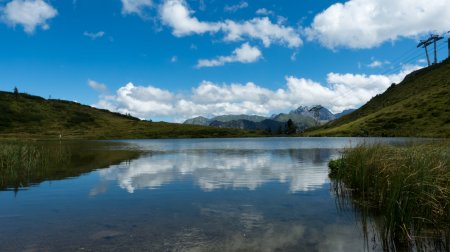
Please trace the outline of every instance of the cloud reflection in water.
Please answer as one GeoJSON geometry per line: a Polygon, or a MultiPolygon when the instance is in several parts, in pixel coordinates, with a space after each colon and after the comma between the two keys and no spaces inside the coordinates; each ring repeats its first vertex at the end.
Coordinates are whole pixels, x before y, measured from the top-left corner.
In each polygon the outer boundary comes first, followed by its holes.
{"type": "Polygon", "coordinates": [[[177,181],[191,180],[203,190],[208,191],[220,189],[246,189],[253,190],[266,183],[272,181],[283,183],[288,183],[291,192],[309,191],[321,188],[328,180],[328,174],[327,161],[338,152],[332,149],[299,149],[277,150],[227,150],[188,150],[176,152],[166,152],[150,155],[100,171],[99,172],[103,181],[118,181],[119,186],[131,193],[138,189],[157,189],[164,185],[177,181]]]}

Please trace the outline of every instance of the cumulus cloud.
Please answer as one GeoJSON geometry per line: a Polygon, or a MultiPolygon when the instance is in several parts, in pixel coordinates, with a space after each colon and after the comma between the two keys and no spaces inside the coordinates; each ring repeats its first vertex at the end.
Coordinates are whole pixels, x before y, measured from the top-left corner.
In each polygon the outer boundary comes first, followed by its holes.
{"type": "Polygon", "coordinates": [[[325,85],[309,79],[287,76],[285,87],[273,90],[259,86],[251,82],[244,84],[220,84],[207,81],[203,81],[189,93],[175,93],[152,86],[140,86],[130,83],[118,89],[115,95],[107,96],[101,96],[98,102],[94,106],[124,113],[128,113],[141,118],[157,118],[172,121],[180,121],[197,116],[204,116],[208,117],[226,114],[254,114],[268,116],[272,114],[291,110],[301,105],[313,105],[320,104],[328,108],[333,112],[340,112],[346,109],[359,107],[376,95],[383,92],[393,83],[398,83],[409,73],[419,68],[419,66],[403,66],[402,70],[396,74],[386,75],[377,75],[328,73],[325,85]]]}
{"type": "Polygon", "coordinates": [[[323,45],[329,48],[345,47],[348,48],[371,48],[377,46],[386,41],[393,41],[403,37],[414,37],[431,32],[447,32],[450,28],[450,19],[441,17],[450,17],[450,5],[447,0],[412,1],[408,0],[398,0],[394,1],[386,0],[350,0],[344,3],[337,3],[332,5],[320,14],[316,15],[310,27],[305,30],[309,40],[317,40],[323,45]]]}
{"type": "Polygon", "coordinates": [[[220,25],[212,23],[205,22],[201,22],[195,17],[191,16],[194,12],[188,8],[187,3],[183,0],[165,0],[160,9],[160,14],[162,22],[167,25],[173,28],[173,34],[180,37],[189,35],[194,34],[202,34],[208,32],[216,32],[220,30],[220,25]]]}
{"type": "Polygon", "coordinates": [[[173,105],[174,99],[174,95],[168,91],[151,86],[143,87],[145,86],[136,86],[132,83],[129,83],[117,90],[115,95],[109,96],[100,96],[100,101],[94,106],[114,111],[116,111],[125,114],[131,114],[142,118],[146,118],[157,115],[160,116],[168,116],[174,114],[176,109],[173,105]]]}
{"type": "Polygon", "coordinates": [[[262,57],[262,53],[257,47],[253,47],[246,43],[233,51],[232,55],[228,56],[220,56],[215,59],[210,60],[202,59],[198,61],[197,68],[208,67],[222,66],[227,63],[237,62],[244,63],[250,63],[258,61],[262,57]]]}
{"type": "Polygon", "coordinates": [[[225,5],[224,10],[224,11],[228,12],[232,12],[232,13],[237,11],[241,9],[247,8],[249,5],[248,3],[244,1],[245,2],[238,3],[240,4],[232,5],[225,5]]]}
{"type": "Polygon", "coordinates": [[[272,43],[276,43],[286,45],[291,48],[298,47],[303,43],[298,34],[294,29],[290,27],[286,27],[280,24],[275,24],[271,22],[269,18],[264,17],[262,18],[254,18],[250,20],[239,23],[230,20],[226,20],[222,25],[222,30],[226,33],[225,40],[228,41],[237,41],[241,40],[245,37],[248,37],[261,40],[265,47],[269,47],[272,43]]]}
{"type": "Polygon", "coordinates": [[[54,18],[58,14],[57,10],[48,3],[42,0],[14,0],[10,2],[4,7],[0,9],[1,19],[8,24],[14,26],[19,25],[23,25],[25,33],[34,33],[36,27],[40,27],[44,30],[50,29],[47,20],[54,18]]]}
{"type": "Polygon", "coordinates": [[[291,27],[287,27],[280,24],[274,24],[266,17],[253,19],[241,22],[236,22],[232,20],[227,20],[220,22],[207,22],[198,20],[194,15],[194,11],[190,10],[185,0],[165,0],[160,8],[160,16],[163,23],[173,29],[172,34],[179,37],[195,34],[213,33],[224,32],[224,41],[240,41],[246,38],[260,40],[267,47],[274,43],[285,45],[292,48],[301,46],[302,41],[297,31],[291,27]]]}
{"type": "Polygon", "coordinates": [[[83,34],[83,35],[92,39],[92,40],[96,40],[95,39],[103,37],[105,34],[105,32],[104,31],[94,32],[89,32],[85,31],[83,34]]]}
{"type": "Polygon", "coordinates": [[[140,16],[144,16],[144,11],[145,9],[153,6],[153,1],[151,0],[121,0],[122,2],[122,13],[123,15],[132,14],[136,14],[140,16]]]}
{"type": "Polygon", "coordinates": [[[105,84],[97,82],[98,81],[93,80],[89,80],[87,81],[88,85],[89,86],[93,89],[99,92],[104,93],[107,91],[107,86],[105,84]]]}

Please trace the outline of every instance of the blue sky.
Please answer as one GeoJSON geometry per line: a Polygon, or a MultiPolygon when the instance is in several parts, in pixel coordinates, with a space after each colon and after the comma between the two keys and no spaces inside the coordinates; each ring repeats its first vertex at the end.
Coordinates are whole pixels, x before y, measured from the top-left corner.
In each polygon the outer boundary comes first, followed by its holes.
{"type": "MultiPolygon", "coordinates": [[[[181,121],[188,117],[246,113],[264,115],[291,110],[300,105],[323,104],[335,112],[360,106],[376,94],[382,92],[393,82],[398,82],[409,72],[425,65],[423,51],[415,48],[418,41],[433,32],[442,34],[450,29],[450,20],[434,18],[450,16],[450,5],[444,0],[415,1],[405,0],[390,1],[384,0],[317,1],[257,0],[237,1],[202,0],[64,0],[54,1],[34,0],[0,0],[0,90],[11,91],[15,85],[21,91],[45,97],[65,99],[156,120],[181,121]]],[[[439,61],[447,57],[446,40],[438,42],[439,61]]]]}

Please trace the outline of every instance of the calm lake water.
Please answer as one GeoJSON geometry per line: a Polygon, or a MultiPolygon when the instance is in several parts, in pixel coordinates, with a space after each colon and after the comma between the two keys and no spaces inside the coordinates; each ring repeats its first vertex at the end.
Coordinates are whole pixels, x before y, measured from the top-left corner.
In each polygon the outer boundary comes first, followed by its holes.
{"type": "Polygon", "coordinates": [[[95,154],[96,158],[79,158],[77,166],[80,171],[54,180],[55,174],[48,175],[49,180],[34,181],[34,185],[18,190],[5,188],[0,191],[0,251],[338,251],[381,250],[380,246],[364,239],[358,215],[349,207],[338,208],[328,175],[327,161],[338,157],[342,148],[354,146],[362,141],[400,143],[406,139],[330,138],[259,138],[255,139],[193,139],[171,140],[143,140],[104,142],[98,147],[93,147],[93,142],[77,143],[85,147],[80,151],[89,152],[96,148],[101,148],[103,153],[95,154]],[[120,158],[108,163],[99,162],[98,157],[121,148],[143,150],[143,154],[120,158]]]}

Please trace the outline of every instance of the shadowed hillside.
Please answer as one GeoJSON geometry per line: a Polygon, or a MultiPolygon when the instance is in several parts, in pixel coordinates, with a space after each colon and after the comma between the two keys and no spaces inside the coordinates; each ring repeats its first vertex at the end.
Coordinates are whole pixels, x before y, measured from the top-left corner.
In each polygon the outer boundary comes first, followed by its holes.
{"type": "Polygon", "coordinates": [[[155,122],[143,121],[133,117],[95,108],[77,103],[63,100],[45,99],[41,97],[18,93],[4,92],[0,92],[0,137],[5,138],[31,138],[58,139],[61,133],[63,139],[115,139],[148,138],[166,138],[223,137],[256,136],[263,133],[252,131],[247,131],[232,129],[220,129],[209,127],[159,122],[155,122]]]}
{"type": "Polygon", "coordinates": [[[432,137],[450,137],[450,62],[447,60],[442,63],[416,71],[407,76],[400,84],[393,85],[382,94],[375,96],[367,103],[359,109],[349,114],[318,128],[309,130],[305,135],[312,136],[323,136],[327,135],[342,136],[409,136],[432,137]]]}

